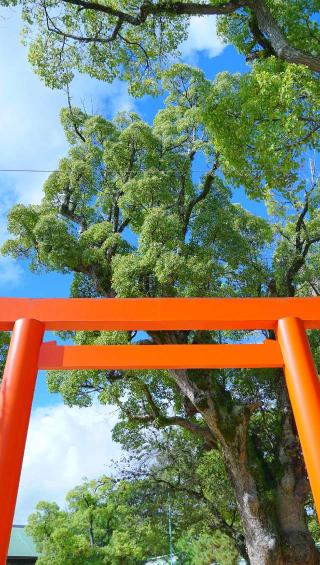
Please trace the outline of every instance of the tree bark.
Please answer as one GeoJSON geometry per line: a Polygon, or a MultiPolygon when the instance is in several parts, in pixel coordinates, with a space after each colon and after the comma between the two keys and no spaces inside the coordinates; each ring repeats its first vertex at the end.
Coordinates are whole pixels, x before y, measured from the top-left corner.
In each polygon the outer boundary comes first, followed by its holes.
{"type": "Polygon", "coordinates": [[[320,59],[291,46],[284,34],[271,14],[264,1],[262,0],[253,0],[248,2],[248,5],[256,17],[260,32],[267,37],[277,57],[290,63],[306,66],[313,71],[320,72],[320,59]]]}
{"type": "Polygon", "coordinates": [[[228,453],[226,449],[223,449],[227,471],[233,485],[239,512],[244,532],[249,559],[251,565],[285,565],[281,558],[281,551],[277,534],[274,530],[271,522],[263,510],[257,490],[256,483],[252,475],[248,470],[243,457],[238,458],[235,454],[228,453]]]}
{"type": "Polygon", "coordinates": [[[277,485],[276,500],[276,508],[282,549],[286,563],[290,565],[301,564],[311,565],[320,563],[320,554],[316,549],[307,527],[305,515],[305,504],[310,488],[299,441],[297,435],[294,419],[285,383],[281,371],[277,371],[277,377],[279,381],[279,404],[283,413],[282,424],[282,433],[279,445],[279,460],[283,471],[277,485]]]}
{"type": "Polygon", "coordinates": [[[275,490],[275,502],[271,501],[266,505],[259,492],[257,482],[254,475],[255,461],[249,453],[248,446],[248,427],[251,414],[254,409],[242,406],[225,407],[216,405],[211,391],[197,386],[196,379],[190,379],[186,371],[176,371],[172,373],[180,390],[194,405],[203,417],[214,438],[221,446],[227,472],[233,486],[246,542],[246,547],[251,565],[320,565],[320,555],[307,528],[304,509],[309,487],[299,443],[295,431],[292,413],[282,373],[277,378],[281,378],[279,389],[280,403],[284,409],[283,429],[280,441],[279,458],[283,472],[275,490]]]}

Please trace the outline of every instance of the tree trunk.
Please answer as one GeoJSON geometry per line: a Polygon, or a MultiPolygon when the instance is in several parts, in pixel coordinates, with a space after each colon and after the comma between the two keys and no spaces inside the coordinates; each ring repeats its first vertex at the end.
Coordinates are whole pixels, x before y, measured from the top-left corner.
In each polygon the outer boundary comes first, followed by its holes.
{"type": "MultiPolygon", "coordinates": [[[[249,469],[247,453],[236,450],[235,452],[227,446],[223,446],[223,450],[227,472],[233,485],[236,499],[246,541],[247,551],[251,565],[286,565],[282,559],[280,542],[278,534],[270,517],[265,510],[259,496],[255,479],[249,469]]],[[[238,430],[238,435],[246,435],[246,430],[238,430]]]]}
{"type": "Polygon", "coordinates": [[[320,554],[316,549],[307,527],[305,516],[305,502],[310,489],[300,445],[297,434],[292,410],[283,376],[279,370],[278,374],[279,390],[279,397],[278,401],[282,411],[282,433],[279,445],[279,459],[282,469],[282,475],[278,482],[276,497],[277,512],[282,550],[287,565],[303,564],[310,565],[320,563],[320,554]]]}
{"type": "Polygon", "coordinates": [[[288,492],[283,483],[290,485],[292,478],[284,475],[277,493],[277,505],[279,524],[279,535],[283,558],[283,563],[287,565],[315,565],[320,563],[320,555],[308,530],[306,523],[304,509],[304,503],[301,503],[300,497],[288,492]]]}
{"type": "Polygon", "coordinates": [[[268,510],[261,501],[257,490],[255,481],[249,471],[236,461],[225,462],[233,484],[246,542],[250,565],[320,565],[320,555],[307,528],[304,510],[304,500],[302,501],[300,495],[292,492],[291,488],[287,489],[292,479],[285,473],[276,492],[276,511],[274,515],[271,507],[268,514],[268,510]]]}
{"type": "Polygon", "coordinates": [[[279,459],[283,472],[274,493],[274,500],[270,500],[267,504],[259,492],[254,473],[256,461],[248,452],[248,426],[251,414],[255,410],[254,406],[225,405],[221,397],[217,403],[209,387],[201,386],[201,376],[198,380],[190,379],[186,371],[175,371],[173,374],[181,391],[194,405],[202,415],[214,438],[221,446],[227,472],[233,486],[246,542],[247,551],[251,565],[320,565],[320,555],[307,528],[304,509],[305,503],[309,488],[300,447],[295,430],[291,409],[282,373],[279,376],[279,405],[283,410],[283,423],[279,446],[279,459]]]}

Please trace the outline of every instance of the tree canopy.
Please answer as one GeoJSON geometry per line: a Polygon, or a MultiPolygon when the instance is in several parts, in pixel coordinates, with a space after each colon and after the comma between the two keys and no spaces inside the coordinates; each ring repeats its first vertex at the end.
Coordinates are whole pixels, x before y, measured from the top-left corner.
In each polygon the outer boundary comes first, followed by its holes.
{"type": "Polygon", "coordinates": [[[27,41],[30,45],[29,57],[36,71],[49,86],[56,87],[66,85],[77,71],[87,73],[91,76],[110,82],[116,77],[126,80],[134,94],[157,91],[161,72],[176,55],[182,42],[186,37],[190,16],[201,16],[218,15],[220,35],[227,41],[231,43],[250,60],[260,60],[273,56],[279,59],[305,67],[316,73],[320,72],[319,22],[316,16],[319,10],[319,0],[294,0],[289,3],[282,0],[241,0],[201,2],[173,0],[169,1],[131,0],[111,1],[65,0],[61,2],[54,0],[0,0],[3,6],[22,5],[27,41]]]}
{"type": "MultiPolygon", "coordinates": [[[[264,67],[272,85],[279,76],[270,70],[280,64],[279,72],[288,75],[288,91],[284,90],[278,115],[271,95],[269,108],[275,112],[275,122],[263,119],[254,98],[250,104],[246,81],[252,79],[219,75],[212,85],[199,70],[182,65],[175,65],[165,73],[163,86],[168,92],[167,101],[150,126],[134,113],[121,113],[110,121],[101,116],[91,116],[78,109],[62,110],[62,120],[71,149],[45,183],[41,205],[16,205],[8,216],[8,229],[12,236],[3,247],[3,252],[17,258],[27,258],[35,272],[42,269],[74,273],[71,296],[133,297],[139,296],[301,296],[320,292],[318,272],[320,231],[319,204],[319,181],[312,161],[308,177],[303,178],[299,171],[308,150],[318,143],[318,132],[307,130],[316,108],[315,86],[295,79],[310,71],[271,59],[259,67],[259,74],[264,67]],[[242,186],[253,196],[263,197],[269,212],[253,214],[237,203],[236,185],[242,186]],[[279,143],[281,159],[270,170],[269,133],[279,143]],[[239,102],[234,111],[225,112],[225,101],[230,86],[239,102]],[[232,136],[240,149],[236,156],[231,141],[232,136]],[[282,144],[291,140],[293,145],[282,152],[282,144]],[[233,155],[244,167],[233,167],[233,155]],[[250,139],[245,148],[241,142],[246,136],[250,139]],[[249,125],[260,120],[254,132],[249,125]],[[292,95],[297,97],[297,107],[291,100],[292,95]],[[247,101],[241,114],[241,101],[247,101]],[[296,88],[290,81],[293,72],[296,88]]],[[[189,433],[222,462],[233,490],[245,538],[245,548],[239,539],[237,548],[249,556],[251,563],[287,563],[299,557],[304,563],[317,563],[318,558],[304,515],[305,504],[310,504],[309,487],[283,378],[279,371],[121,371],[56,372],[49,375],[49,389],[61,392],[67,405],[87,406],[93,399],[119,406],[120,420],[114,431],[114,438],[134,450],[144,442],[143,430],[175,427],[189,433]]],[[[213,343],[261,340],[264,336],[250,332],[190,332],[79,332],[72,336],[77,344],[126,343],[213,343]]],[[[235,543],[232,525],[235,519],[219,497],[219,482],[214,480],[210,485],[217,500],[217,515],[222,516],[228,533],[220,528],[235,543]]],[[[311,338],[316,359],[318,355],[318,334],[312,333],[311,338]]]]}
{"type": "Polygon", "coordinates": [[[137,564],[148,558],[151,551],[163,550],[164,536],[161,530],[161,521],[158,520],[157,529],[151,527],[150,520],[146,514],[139,519],[132,503],[138,497],[143,497],[142,488],[139,484],[141,493],[135,492],[135,487],[124,482],[117,485],[110,479],[104,476],[96,480],[86,481],[68,493],[66,499],[67,506],[65,510],[61,510],[56,503],[39,502],[34,513],[29,517],[28,530],[35,541],[40,554],[39,565],[61,565],[67,563],[76,565],[92,563],[98,565],[105,563],[109,565],[137,564]]]}
{"type": "MultiPolygon", "coordinates": [[[[230,500],[231,491],[221,461],[214,454],[203,451],[201,444],[184,433],[170,432],[161,436],[155,434],[150,438],[148,454],[141,448],[134,453],[133,461],[122,462],[122,479],[116,481],[105,476],[93,481],[86,480],[66,495],[66,507],[63,511],[54,503],[40,502],[28,521],[28,530],[37,544],[41,565],[69,563],[81,564],[92,563],[107,563],[111,565],[140,564],[150,557],[169,554],[169,519],[171,524],[173,549],[179,563],[187,565],[207,564],[217,560],[222,565],[229,565],[236,562],[238,554],[233,538],[223,532],[223,525],[227,530],[226,516],[235,512],[235,502],[230,500]],[[215,496],[207,481],[209,473],[213,473],[220,486],[226,489],[220,493],[226,507],[220,516],[217,510],[215,496]]],[[[236,520],[232,532],[238,545],[244,542],[236,520]]]]}

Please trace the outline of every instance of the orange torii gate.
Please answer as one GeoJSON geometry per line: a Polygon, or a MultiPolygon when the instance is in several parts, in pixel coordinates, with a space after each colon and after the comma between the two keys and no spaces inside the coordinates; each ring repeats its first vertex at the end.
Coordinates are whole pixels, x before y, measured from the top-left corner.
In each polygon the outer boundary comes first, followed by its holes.
{"type": "Polygon", "coordinates": [[[320,516],[320,386],[305,329],[320,328],[320,298],[191,298],[119,299],[0,299],[0,331],[13,331],[0,393],[0,565],[5,565],[16,500],[37,373],[38,369],[147,369],[218,368],[283,368],[318,515],[320,516]],[[263,344],[181,345],[137,345],[61,346],[53,342],[43,342],[44,331],[49,330],[231,330],[267,329],[275,331],[276,340],[265,340],[263,344]]]}

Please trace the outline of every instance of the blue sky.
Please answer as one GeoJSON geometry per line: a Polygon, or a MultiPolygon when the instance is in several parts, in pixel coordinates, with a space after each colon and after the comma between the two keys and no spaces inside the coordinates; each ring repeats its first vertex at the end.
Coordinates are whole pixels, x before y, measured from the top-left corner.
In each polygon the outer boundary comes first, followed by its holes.
{"type": "MultiPolygon", "coordinates": [[[[113,467],[112,459],[120,456],[120,448],[111,440],[111,430],[117,418],[114,407],[95,406],[83,409],[64,407],[59,395],[50,395],[47,390],[44,372],[39,372],[15,518],[15,523],[25,523],[27,517],[39,499],[54,500],[63,505],[64,494],[85,476],[91,478],[110,471],[113,467]]],[[[34,74],[27,61],[27,53],[19,39],[20,23],[18,13],[14,10],[2,10],[0,22],[0,103],[1,123],[0,148],[0,169],[55,169],[59,159],[66,153],[67,147],[59,121],[59,109],[67,103],[63,93],[47,89],[34,74]]],[[[222,45],[216,34],[214,17],[206,18],[195,18],[191,21],[188,39],[182,47],[183,58],[187,62],[201,67],[210,79],[219,71],[242,72],[246,69],[243,58],[238,55],[232,47],[222,45]]],[[[71,88],[73,104],[82,106],[110,117],[119,110],[134,109],[146,120],[151,122],[162,101],[146,97],[140,100],[130,98],[125,84],[118,81],[110,85],[82,76],[76,78],[71,88]]],[[[0,257],[0,297],[68,297],[71,276],[53,273],[31,274],[26,263],[0,257]]],[[[42,173],[0,173],[0,244],[6,239],[6,213],[15,202],[36,203],[41,200],[41,187],[47,175],[42,173]]],[[[258,210],[257,204],[249,202],[240,191],[236,198],[253,211],[258,210]]]]}

